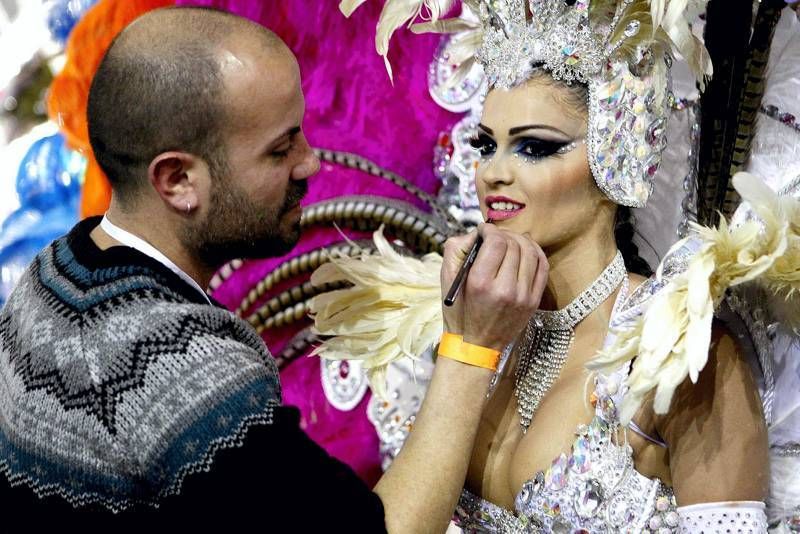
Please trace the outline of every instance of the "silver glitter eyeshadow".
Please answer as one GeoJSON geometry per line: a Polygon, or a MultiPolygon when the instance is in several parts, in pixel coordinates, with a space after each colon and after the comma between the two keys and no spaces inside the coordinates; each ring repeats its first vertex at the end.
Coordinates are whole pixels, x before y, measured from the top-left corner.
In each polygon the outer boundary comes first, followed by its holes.
{"type": "MultiPolygon", "coordinates": [[[[558,149],[554,154],[563,155],[573,151],[579,144],[585,141],[582,139],[578,139],[573,141],[566,144],[558,149]]],[[[527,156],[514,152],[513,156],[523,163],[530,164],[534,164],[538,163],[547,159],[547,157],[538,158],[527,156]]]]}

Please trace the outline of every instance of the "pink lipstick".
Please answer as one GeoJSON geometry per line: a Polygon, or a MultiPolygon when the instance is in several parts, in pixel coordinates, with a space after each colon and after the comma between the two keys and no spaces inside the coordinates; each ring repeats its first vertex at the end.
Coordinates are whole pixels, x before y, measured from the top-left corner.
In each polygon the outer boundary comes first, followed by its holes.
{"type": "Polygon", "coordinates": [[[487,210],[487,217],[495,221],[500,221],[509,219],[519,214],[525,208],[525,204],[514,200],[504,196],[487,196],[484,200],[487,210]]]}

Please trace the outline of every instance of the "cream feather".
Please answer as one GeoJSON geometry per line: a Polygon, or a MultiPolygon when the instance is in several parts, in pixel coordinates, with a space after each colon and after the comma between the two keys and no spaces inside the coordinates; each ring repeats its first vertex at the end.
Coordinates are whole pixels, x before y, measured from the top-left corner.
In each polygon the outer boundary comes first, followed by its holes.
{"type": "Polygon", "coordinates": [[[390,363],[404,357],[415,359],[437,343],[442,331],[441,292],[439,279],[442,259],[438,254],[429,254],[420,259],[401,255],[385,240],[382,227],[372,235],[378,252],[374,255],[352,258],[338,255],[316,270],[311,277],[312,284],[319,285],[334,281],[348,281],[352,287],[322,294],[311,299],[311,312],[314,317],[316,334],[328,337],[311,354],[331,359],[359,359],[367,371],[370,384],[376,394],[383,395],[385,388],[385,370],[390,363]]]}
{"type": "Polygon", "coordinates": [[[384,58],[385,65],[391,81],[393,81],[393,72],[388,57],[389,42],[394,32],[409,21],[417,16],[423,4],[423,0],[387,0],[380,15],[376,31],[375,44],[378,54],[384,58]]]}
{"type": "Polygon", "coordinates": [[[443,16],[452,8],[455,3],[455,0],[428,0],[424,3],[424,7],[427,8],[428,13],[420,12],[420,16],[424,18],[428,18],[433,21],[440,19],[443,16]]]}
{"type": "Polygon", "coordinates": [[[460,18],[442,19],[441,20],[416,23],[411,26],[412,32],[419,34],[430,33],[450,34],[469,31],[474,31],[479,29],[480,25],[475,22],[460,18]]]}
{"type": "Polygon", "coordinates": [[[652,28],[657,28],[660,26],[664,16],[666,5],[666,0],[651,0],[650,10],[651,18],[652,28]]]}
{"type": "Polygon", "coordinates": [[[480,9],[480,4],[481,0],[462,0],[462,5],[467,7],[472,13],[478,13],[480,9]]]}
{"type": "Polygon", "coordinates": [[[786,252],[769,267],[760,282],[769,296],[769,306],[777,320],[800,335],[800,203],[788,196],[778,196],[767,185],[760,181],[747,179],[748,175],[741,173],[733,177],[734,185],[746,195],[748,203],[759,216],[764,225],[766,233],[773,233],[785,221],[788,225],[786,236],[786,252]]]}
{"type": "Polygon", "coordinates": [[[688,0],[685,9],[685,16],[686,20],[691,22],[697,20],[700,16],[706,12],[707,6],[709,0],[688,0]]]}
{"type": "MultiPolygon", "coordinates": [[[[694,225],[694,236],[686,239],[700,240],[701,244],[684,271],[671,280],[667,286],[656,294],[646,310],[633,324],[614,329],[614,340],[589,363],[589,369],[609,371],[636,357],[626,384],[630,390],[623,400],[620,415],[626,424],[636,412],[649,392],[655,390],[654,411],[660,415],[668,411],[676,388],[688,378],[695,383],[708,360],[713,314],[728,288],[745,283],[758,283],[772,289],[793,306],[786,306],[796,322],[800,314],[800,282],[800,201],[790,197],[780,197],[754,176],[739,172],[732,181],[743,200],[749,203],[762,222],[748,221],[733,229],[723,220],[716,229],[694,225]]],[[[675,245],[667,257],[686,244],[685,240],[675,245]]]]}
{"type": "Polygon", "coordinates": [[[669,37],[672,47],[685,59],[699,83],[701,90],[704,89],[706,79],[712,77],[713,71],[710,56],[704,45],[693,33],[691,27],[692,20],[687,17],[703,11],[707,3],[696,0],[692,1],[690,6],[689,0],[670,0],[667,4],[663,19],[659,26],[669,37]]]}
{"type": "MultiPolygon", "coordinates": [[[[377,24],[375,42],[377,53],[383,57],[389,77],[393,80],[393,73],[391,65],[388,59],[389,42],[395,31],[406,24],[411,25],[416,19],[421,18],[431,23],[435,23],[454,6],[454,0],[386,0],[382,10],[377,24]]],[[[348,17],[366,1],[364,0],[342,0],[339,6],[341,12],[348,17]]]]}
{"type": "Polygon", "coordinates": [[[345,17],[349,18],[351,14],[367,0],[340,0],[339,8],[345,17]]]}
{"type": "Polygon", "coordinates": [[[610,39],[610,43],[615,43],[620,40],[624,40],[636,46],[642,41],[652,39],[653,35],[654,29],[658,27],[653,17],[649,0],[637,0],[625,6],[617,22],[610,39]],[[641,24],[635,38],[626,38],[624,33],[629,24],[635,20],[641,24]]]}
{"type": "Polygon", "coordinates": [[[452,18],[450,19],[414,24],[410,29],[416,33],[427,33],[454,34],[448,46],[449,62],[457,68],[446,84],[448,88],[457,86],[466,78],[476,61],[476,54],[483,41],[483,29],[479,22],[462,18],[452,18]]]}
{"type": "Polygon", "coordinates": [[[480,47],[483,37],[482,32],[470,32],[455,37],[453,42],[449,49],[450,55],[449,61],[456,65],[460,66],[470,60],[475,60],[475,54],[480,47]]]}
{"type": "Polygon", "coordinates": [[[702,89],[706,80],[713,72],[710,57],[702,42],[692,33],[691,24],[700,13],[704,11],[708,0],[634,0],[623,5],[614,0],[601,0],[591,4],[599,4],[590,12],[593,27],[602,27],[609,22],[607,10],[602,8],[609,5],[623,9],[609,39],[612,44],[622,43],[617,50],[618,54],[631,60],[636,60],[639,48],[643,46],[652,48],[654,57],[657,57],[670,50],[677,52],[686,60],[702,89]],[[625,36],[625,30],[634,20],[639,22],[639,31],[632,37],[625,36]]]}
{"type": "Polygon", "coordinates": [[[469,73],[477,62],[476,58],[473,56],[460,63],[456,70],[444,85],[448,89],[455,87],[462,83],[467,77],[469,73]]]}

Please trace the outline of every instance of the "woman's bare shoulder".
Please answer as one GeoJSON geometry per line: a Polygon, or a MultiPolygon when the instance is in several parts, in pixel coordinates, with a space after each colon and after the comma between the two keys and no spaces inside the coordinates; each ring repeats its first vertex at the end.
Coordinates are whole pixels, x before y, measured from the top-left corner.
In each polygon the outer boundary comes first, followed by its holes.
{"type": "Polygon", "coordinates": [[[677,390],[668,414],[657,418],[656,424],[660,435],[664,436],[670,448],[670,468],[675,493],[680,505],[733,500],[764,500],[769,480],[767,431],[760,398],[750,365],[734,334],[722,323],[715,322],[712,329],[712,341],[709,349],[708,362],[700,373],[696,384],[687,378],[677,390]]]}

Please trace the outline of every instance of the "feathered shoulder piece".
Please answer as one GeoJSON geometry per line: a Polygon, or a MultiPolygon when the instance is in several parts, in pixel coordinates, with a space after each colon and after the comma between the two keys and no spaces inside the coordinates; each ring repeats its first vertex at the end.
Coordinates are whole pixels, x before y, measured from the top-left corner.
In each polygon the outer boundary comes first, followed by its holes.
{"type": "MultiPolygon", "coordinates": [[[[635,358],[627,381],[628,391],[621,405],[620,419],[628,423],[650,391],[655,390],[655,413],[667,413],[675,390],[687,377],[695,383],[708,360],[714,313],[730,288],[754,283],[773,297],[780,321],[798,331],[800,319],[800,199],[777,194],[756,177],[740,172],[732,180],[750,214],[745,220],[731,227],[723,220],[716,229],[693,224],[693,234],[672,247],[654,277],[634,292],[610,326],[613,341],[588,364],[589,369],[612,372],[635,358]],[[633,314],[625,313],[635,308],[645,311],[633,314]]],[[[316,333],[326,338],[312,354],[331,359],[355,359],[363,361],[373,391],[384,396],[385,373],[389,363],[405,357],[416,359],[437,342],[442,330],[440,272],[442,259],[437,253],[429,254],[420,259],[401,255],[384,239],[381,228],[373,235],[378,254],[358,257],[335,257],[312,274],[313,285],[347,281],[351,287],[316,296],[312,302],[316,333]]]]}
{"type": "Polygon", "coordinates": [[[379,396],[384,397],[386,368],[394,361],[405,357],[416,359],[437,343],[443,328],[440,280],[442,257],[436,253],[431,253],[420,259],[399,254],[385,238],[382,225],[373,235],[377,251],[374,255],[363,254],[359,257],[337,256],[316,270],[311,277],[311,283],[319,287],[327,283],[347,281],[351,287],[322,294],[313,298],[310,308],[315,320],[315,333],[328,338],[311,353],[329,359],[356,359],[362,361],[372,390],[379,396]]]}
{"type": "Polygon", "coordinates": [[[797,330],[800,313],[800,200],[777,194],[759,179],[747,173],[739,173],[732,180],[751,216],[732,227],[723,220],[716,229],[694,225],[693,234],[676,244],[666,256],[654,278],[647,282],[645,287],[631,296],[633,306],[648,294],[652,295],[636,319],[612,326],[613,341],[588,365],[590,369],[610,371],[635,358],[627,382],[628,390],[621,407],[620,418],[626,424],[636,412],[648,393],[655,389],[654,410],[661,415],[668,412],[676,388],[688,378],[695,383],[708,360],[714,312],[730,288],[747,284],[759,285],[779,305],[770,307],[776,310],[782,323],[797,330]]]}

